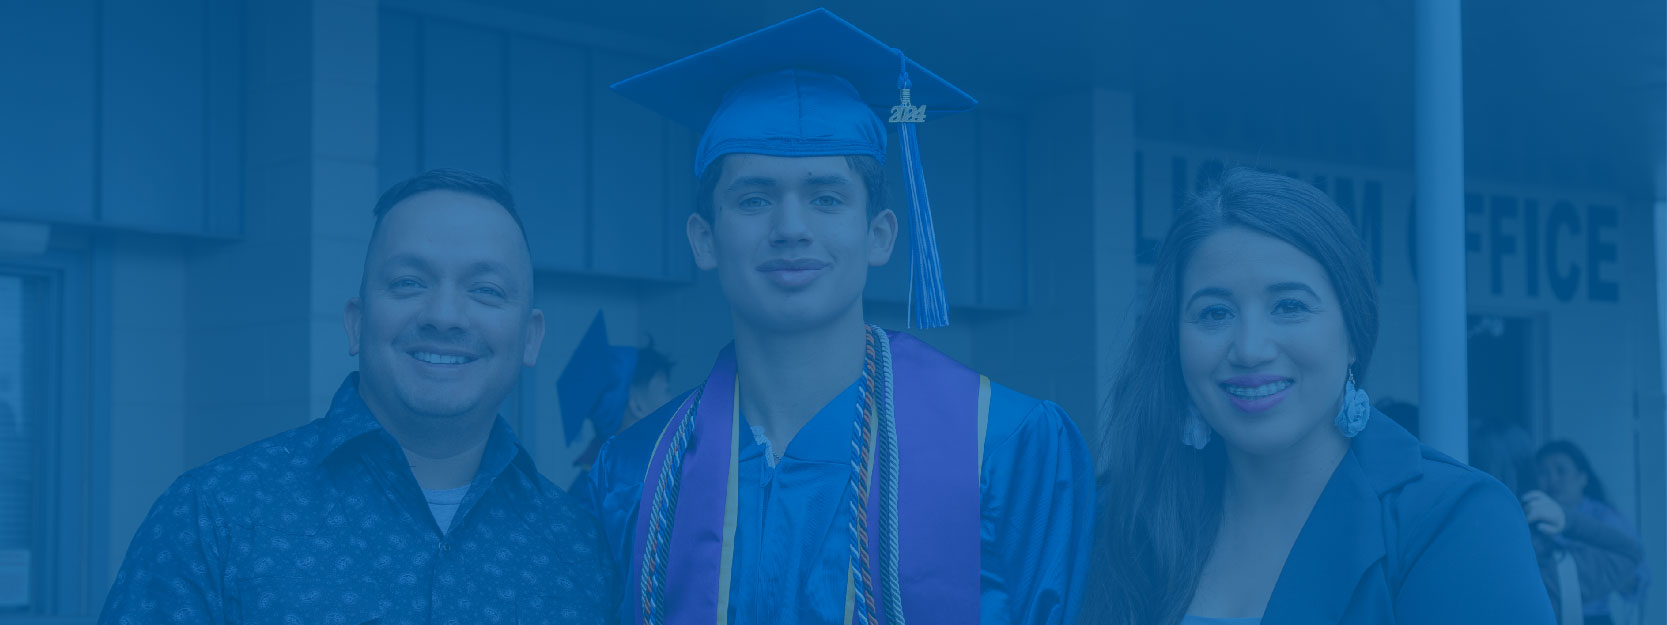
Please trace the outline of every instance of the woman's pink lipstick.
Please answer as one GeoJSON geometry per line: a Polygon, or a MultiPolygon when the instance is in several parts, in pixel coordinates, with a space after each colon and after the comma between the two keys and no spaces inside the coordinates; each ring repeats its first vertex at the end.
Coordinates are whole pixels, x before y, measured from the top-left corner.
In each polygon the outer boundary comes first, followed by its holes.
{"type": "Polygon", "coordinates": [[[1263,412],[1272,408],[1285,399],[1294,383],[1287,377],[1271,375],[1248,375],[1231,378],[1221,383],[1224,395],[1240,410],[1252,414],[1263,412]],[[1228,390],[1231,387],[1251,389],[1284,382],[1284,388],[1270,394],[1252,398],[1243,397],[1228,390]]]}

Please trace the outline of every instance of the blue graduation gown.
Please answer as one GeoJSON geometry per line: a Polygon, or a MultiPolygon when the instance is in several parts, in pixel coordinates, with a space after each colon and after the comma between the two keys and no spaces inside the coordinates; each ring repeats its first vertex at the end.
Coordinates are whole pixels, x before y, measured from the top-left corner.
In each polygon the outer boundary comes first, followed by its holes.
{"type": "Polygon", "coordinates": [[[1345,623],[1351,625],[1386,624],[1419,625],[1466,624],[1553,625],[1553,613],[1537,567],[1521,505],[1510,491],[1490,476],[1423,445],[1385,415],[1374,412],[1367,426],[1351,443],[1351,447],[1331,477],[1294,544],[1265,611],[1261,625],[1345,623]]]}
{"type": "MultiPolygon", "coordinates": [[[[992,382],[981,484],[981,621],[985,623],[1067,624],[1074,622],[1083,587],[1091,538],[1094,484],[1089,453],[1071,420],[1055,403],[1032,399],[992,382]]],[[[736,624],[794,623],[842,623],[849,553],[847,493],[849,488],[851,427],[858,396],[856,382],[820,410],[781,452],[783,457],[772,469],[743,422],[738,481],[738,517],[729,621],[736,624]]],[[[623,569],[629,565],[644,475],[652,447],[676,408],[682,404],[681,397],[606,442],[594,466],[588,491],[617,564],[623,569]]],[[[637,597],[625,597],[620,614],[628,616],[637,597]]]]}

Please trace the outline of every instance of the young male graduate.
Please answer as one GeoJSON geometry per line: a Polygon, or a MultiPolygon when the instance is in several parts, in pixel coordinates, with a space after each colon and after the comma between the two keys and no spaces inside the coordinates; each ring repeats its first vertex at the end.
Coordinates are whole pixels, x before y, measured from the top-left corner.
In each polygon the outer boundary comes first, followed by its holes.
{"type": "Polygon", "coordinates": [[[977,104],[966,94],[829,12],[816,10],[618,83],[615,91],[674,120],[704,130],[695,157],[699,192],[686,230],[698,267],[716,272],[731,309],[734,343],[719,354],[706,382],[605,443],[592,474],[592,498],[627,585],[620,618],[628,623],[1071,623],[1080,601],[1092,526],[1093,470],[1081,436],[1059,407],[999,386],[913,338],[865,324],[862,297],[868,269],[889,261],[898,229],[897,215],[883,204],[887,125],[874,108],[896,121],[910,197],[913,313],[926,328],[947,322],[913,124],[977,104]]]}

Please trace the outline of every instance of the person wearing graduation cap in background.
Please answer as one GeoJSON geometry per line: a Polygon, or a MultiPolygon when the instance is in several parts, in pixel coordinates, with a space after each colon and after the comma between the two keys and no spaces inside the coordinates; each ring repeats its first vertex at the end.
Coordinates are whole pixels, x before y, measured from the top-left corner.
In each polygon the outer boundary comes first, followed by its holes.
{"type": "Polygon", "coordinates": [[[885,143],[894,130],[899,137],[911,218],[911,315],[923,329],[948,323],[914,124],[975,106],[973,98],[838,17],[819,9],[612,85],[617,93],[686,125],[704,129],[695,158],[699,192],[686,230],[698,267],[716,272],[730,308],[735,342],[720,353],[705,382],[605,444],[592,473],[591,496],[628,586],[619,617],[626,623],[1070,623],[1080,602],[1092,526],[1093,475],[1085,444],[1069,417],[1054,403],[1029,398],[989,380],[907,335],[867,325],[861,301],[868,268],[889,261],[898,230],[897,215],[883,204],[885,143]]]}
{"type": "Polygon", "coordinates": [[[647,346],[640,348],[609,345],[603,312],[599,311],[558,378],[557,387],[566,442],[570,446],[578,437],[586,420],[593,424],[595,435],[586,450],[573,464],[582,470],[568,491],[575,496],[585,500],[590,482],[588,472],[605,441],[615,433],[629,427],[670,400],[669,375],[673,364],[667,356],[654,348],[652,338],[647,346]]]}

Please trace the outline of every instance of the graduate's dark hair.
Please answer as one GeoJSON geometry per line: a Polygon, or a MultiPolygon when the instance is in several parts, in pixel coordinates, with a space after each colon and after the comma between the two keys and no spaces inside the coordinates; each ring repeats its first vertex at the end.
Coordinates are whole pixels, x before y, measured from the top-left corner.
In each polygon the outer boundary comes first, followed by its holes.
{"type": "Polygon", "coordinates": [[[1192,599],[1220,523],[1225,446],[1219,437],[1202,451],[1181,443],[1188,399],[1179,359],[1180,288],[1183,271],[1191,255],[1209,236],[1228,228],[1243,228],[1284,241],[1317,261],[1328,272],[1355,354],[1354,373],[1363,378],[1373,352],[1378,328],[1378,295],[1365,249],[1343,212],[1322,192],[1298,179],[1236,167],[1196,195],[1171,226],[1156,259],[1149,300],[1136,325],[1103,416],[1098,522],[1083,622],[1123,625],[1174,625],[1180,621],[1192,599]]]}
{"type": "Polygon", "coordinates": [[[649,337],[648,343],[638,349],[636,363],[633,371],[632,386],[640,386],[648,384],[656,375],[663,374],[669,378],[674,362],[664,353],[655,348],[653,337],[649,337]]]}
{"type": "MultiPolygon", "coordinates": [[[[885,172],[882,164],[875,157],[864,155],[846,155],[847,165],[861,178],[867,194],[867,215],[871,219],[885,209],[887,204],[887,193],[885,172]]],[[[698,180],[695,202],[695,212],[710,224],[714,223],[714,212],[716,187],[723,174],[723,167],[729,156],[725,155],[716,159],[702,174],[698,180]]]]}
{"type": "Polygon", "coordinates": [[[1569,458],[1576,468],[1587,476],[1587,483],[1582,495],[1599,502],[1610,506],[1605,490],[1597,474],[1593,471],[1589,459],[1575,444],[1567,440],[1556,440],[1546,444],[1540,448],[1535,457],[1537,461],[1543,461],[1551,455],[1561,454],[1569,458]]]}

